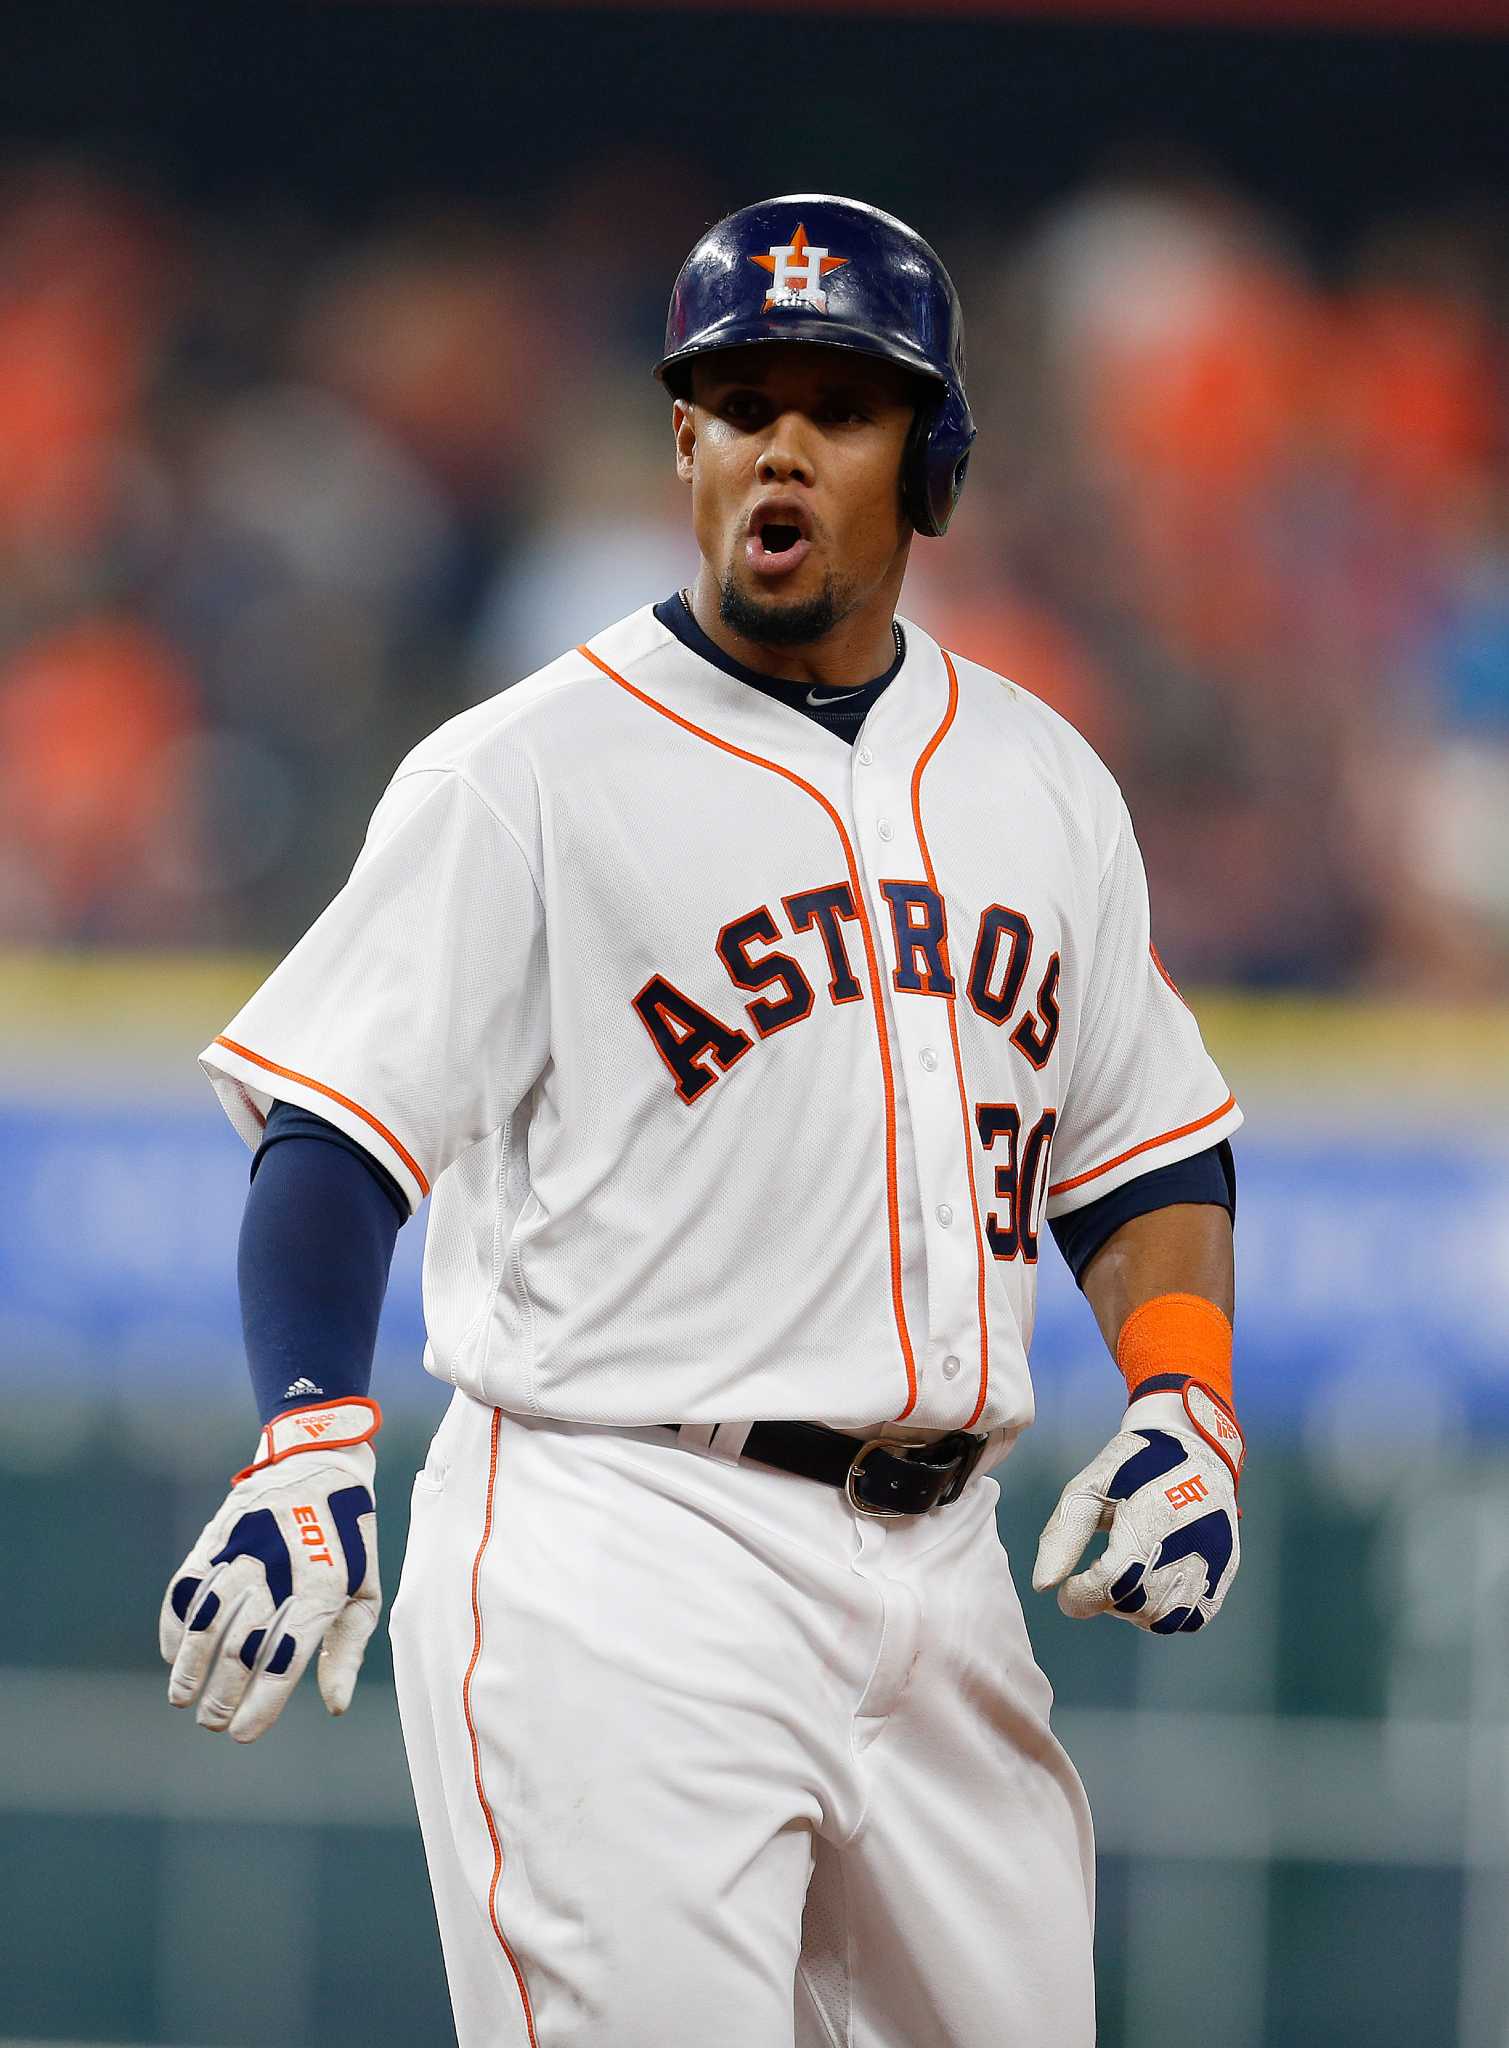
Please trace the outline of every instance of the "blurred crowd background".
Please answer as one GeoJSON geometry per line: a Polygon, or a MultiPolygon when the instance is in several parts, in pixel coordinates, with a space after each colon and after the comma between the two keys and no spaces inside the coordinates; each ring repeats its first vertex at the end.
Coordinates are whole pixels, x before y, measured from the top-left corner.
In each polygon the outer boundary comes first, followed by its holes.
{"type": "MultiPolygon", "coordinates": [[[[238,1752],[168,1712],[154,1638],[161,1589],[250,1447],[234,1262],[248,1166],[194,1059],[342,884],[387,777],[418,737],[688,576],[695,565],[654,362],[675,267],[711,219],[772,191],[852,190],[915,222],[962,289],[979,450],[950,536],[914,546],[906,614],[1054,703],[1092,738],[1127,790],[1150,869],[1157,940],[1248,1114],[1239,1155],[1237,1389],[1250,1436],[1242,1571],[1217,1628],[1175,1645],[1023,1602],[1097,1817],[1100,2048],[1509,2048],[1509,120],[1509,0],[1373,0],[1090,0],[649,10],[223,2],[209,13],[86,3],[20,24],[0,68],[0,1546],[0,2048],[412,2048],[453,2038],[381,1633],[348,1720],[299,1698],[268,1742],[238,1752]]],[[[1067,1475],[1115,1428],[1119,1386],[1081,1299],[1050,1256],[1033,1351],[1040,1420],[1000,1471],[1002,1536],[1020,1562],[1067,1475]]],[[[445,1395],[420,1372],[422,1215],[402,1231],[378,1351],[384,1584],[398,1583],[409,1478],[445,1395]]]]}
{"type": "MultiPolygon", "coordinates": [[[[53,152],[13,160],[0,185],[0,938],[34,944],[273,946],[294,937],[340,884],[385,775],[419,735],[686,577],[688,512],[671,470],[667,400],[648,375],[669,282],[684,246],[720,206],[719,182],[671,177],[671,162],[610,161],[570,177],[524,216],[487,203],[399,204],[352,229],[300,194],[273,209],[188,203],[159,182],[53,152]],[[634,233],[613,199],[635,192],[634,233]]],[[[1207,168],[1151,167],[1081,183],[1005,234],[928,207],[919,218],[955,269],[966,306],[971,389],[982,432],[963,509],[946,546],[916,544],[906,607],[941,638],[1041,693],[1089,733],[1126,786],[1150,861],[1165,956],[1196,981],[1430,992],[1503,990],[1509,963],[1509,218],[1482,205],[1373,220],[1320,270],[1283,214],[1207,168]]]]}

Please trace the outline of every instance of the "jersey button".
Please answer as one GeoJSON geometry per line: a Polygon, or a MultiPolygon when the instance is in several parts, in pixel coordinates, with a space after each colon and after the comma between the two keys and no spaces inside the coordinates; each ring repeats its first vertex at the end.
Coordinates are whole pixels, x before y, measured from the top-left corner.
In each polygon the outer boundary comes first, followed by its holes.
{"type": "Polygon", "coordinates": [[[953,1211],[951,1206],[945,1203],[938,1206],[936,1213],[938,1222],[945,1227],[950,1226],[953,1220],[953,1211]]]}
{"type": "Polygon", "coordinates": [[[866,744],[858,748],[857,757],[858,764],[864,766],[872,765],[874,760],[873,752],[866,744]]]}
{"type": "Polygon", "coordinates": [[[957,1375],[960,1365],[959,1357],[951,1354],[943,1359],[941,1369],[944,1377],[951,1380],[957,1375]]]}
{"type": "Polygon", "coordinates": [[[923,1048],[919,1055],[919,1062],[923,1069],[930,1073],[936,1070],[938,1063],[938,1056],[932,1048],[923,1048]]]}
{"type": "Polygon", "coordinates": [[[882,841],[889,842],[893,837],[894,829],[889,820],[882,818],[877,823],[877,834],[882,841]]]}

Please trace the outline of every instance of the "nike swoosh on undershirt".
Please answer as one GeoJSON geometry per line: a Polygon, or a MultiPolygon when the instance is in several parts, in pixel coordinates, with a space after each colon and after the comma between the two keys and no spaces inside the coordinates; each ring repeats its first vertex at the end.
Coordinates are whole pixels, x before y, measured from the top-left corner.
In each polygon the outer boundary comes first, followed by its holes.
{"type": "Polygon", "coordinates": [[[835,692],[825,689],[809,688],[805,700],[808,706],[815,708],[822,708],[833,703],[840,702],[863,693],[868,686],[862,686],[858,689],[845,692],[835,692]]]}

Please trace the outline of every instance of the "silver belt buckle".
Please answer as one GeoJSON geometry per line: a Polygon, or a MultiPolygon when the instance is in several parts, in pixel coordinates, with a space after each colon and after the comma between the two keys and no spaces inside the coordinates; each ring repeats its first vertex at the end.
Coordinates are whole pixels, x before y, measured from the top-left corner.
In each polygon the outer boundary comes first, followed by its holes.
{"type": "Polygon", "coordinates": [[[859,1515],[874,1519],[911,1519],[911,1511],[898,1508],[889,1509],[872,1506],[856,1496],[855,1481],[866,1459],[877,1449],[896,1454],[927,1447],[926,1440],[895,1440],[876,1438],[866,1442],[852,1460],[846,1476],[845,1490],[849,1505],[859,1515]]]}

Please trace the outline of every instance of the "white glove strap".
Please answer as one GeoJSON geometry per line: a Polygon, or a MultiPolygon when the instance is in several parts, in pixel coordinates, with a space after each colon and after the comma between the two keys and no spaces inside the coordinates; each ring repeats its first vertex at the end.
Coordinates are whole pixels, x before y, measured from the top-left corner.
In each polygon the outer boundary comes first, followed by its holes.
{"type": "Polygon", "coordinates": [[[1122,1429],[1159,1427],[1177,1432],[1193,1429],[1220,1457],[1231,1474],[1234,1488],[1239,1482],[1245,1455],[1244,1436],[1235,1418],[1215,1396],[1199,1382],[1189,1381],[1179,1392],[1163,1391],[1132,1398],[1123,1419],[1122,1429]]]}
{"type": "Polygon", "coordinates": [[[270,1466],[302,1452],[347,1449],[369,1440],[381,1426],[382,1417],[378,1403],[365,1397],[347,1397],[332,1403],[307,1405],[284,1411],[263,1426],[253,1462],[233,1475],[233,1485],[270,1466]]]}

